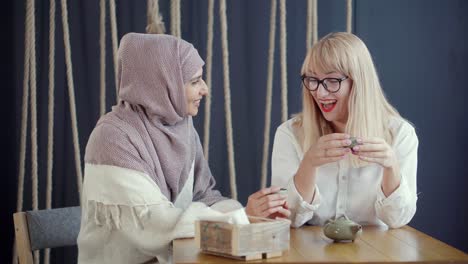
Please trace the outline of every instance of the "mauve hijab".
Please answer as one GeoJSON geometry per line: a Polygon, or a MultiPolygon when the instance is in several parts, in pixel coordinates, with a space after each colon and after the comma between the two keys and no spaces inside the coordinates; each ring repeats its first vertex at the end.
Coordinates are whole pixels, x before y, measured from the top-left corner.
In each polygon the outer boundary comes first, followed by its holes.
{"type": "Polygon", "coordinates": [[[215,181],[204,158],[198,134],[194,128],[191,117],[187,113],[184,86],[204,64],[197,51],[190,43],[170,35],[129,33],[122,38],[118,53],[118,71],[119,103],[107,114],[99,120],[89,139],[86,151],[85,163],[112,165],[144,172],[154,179],[161,191],[173,203],[187,180],[192,165],[194,162],[194,201],[200,201],[210,205],[225,198],[218,191],[214,190],[215,181]]]}

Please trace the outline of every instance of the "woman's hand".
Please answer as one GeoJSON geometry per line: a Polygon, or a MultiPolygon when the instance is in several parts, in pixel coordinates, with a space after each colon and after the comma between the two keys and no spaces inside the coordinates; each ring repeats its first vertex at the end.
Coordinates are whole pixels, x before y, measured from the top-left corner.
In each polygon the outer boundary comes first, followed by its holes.
{"type": "Polygon", "coordinates": [[[367,162],[379,164],[385,168],[392,168],[398,165],[397,159],[395,154],[392,148],[385,140],[380,138],[374,137],[375,138],[361,139],[360,145],[358,145],[353,147],[354,154],[358,156],[362,160],[367,162]]]}
{"type": "Polygon", "coordinates": [[[265,188],[258,191],[249,196],[246,208],[245,209],[247,215],[261,217],[275,218],[279,217],[282,218],[288,218],[291,213],[288,208],[286,200],[287,200],[287,196],[279,193],[281,187],[270,186],[272,187],[265,188]]]}
{"type": "Polygon", "coordinates": [[[338,133],[333,133],[320,137],[316,144],[311,146],[307,152],[305,157],[312,167],[316,168],[322,165],[333,162],[338,161],[342,159],[351,151],[348,147],[352,143],[348,134],[338,133]]]}
{"type": "Polygon", "coordinates": [[[399,165],[394,151],[393,150],[384,139],[378,138],[371,138],[367,139],[360,139],[360,145],[353,147],[353,154],[358,155],[359,158],[364,161],[378,164],[383,167],[383,174],[381,186],[384,194],[387,197],[393,193],[399,186],[401,182],[400,179],[399,165]]]}

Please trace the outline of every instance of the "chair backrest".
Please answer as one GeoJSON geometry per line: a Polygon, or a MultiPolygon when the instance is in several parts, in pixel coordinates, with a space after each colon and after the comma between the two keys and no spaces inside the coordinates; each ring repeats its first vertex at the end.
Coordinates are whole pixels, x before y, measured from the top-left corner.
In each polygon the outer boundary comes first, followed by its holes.
{"type": "Polygon", "coordinates": [[[19,264],[33,264],[32,252],[39,249],[52,248],[67,246],[72,246],[77,244],[77,239],[80,228],[81,215],[81,211],[80,207],[66,207],[66,208],[21,212],[16,213],[12,216],[14,217],[15,232],[19,264]]]}

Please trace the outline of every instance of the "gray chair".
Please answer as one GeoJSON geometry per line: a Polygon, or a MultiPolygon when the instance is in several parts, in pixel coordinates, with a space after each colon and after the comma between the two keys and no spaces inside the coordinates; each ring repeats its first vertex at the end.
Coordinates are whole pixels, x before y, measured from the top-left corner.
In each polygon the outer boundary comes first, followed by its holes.
{"type": "Polygon", "coordinates": [[[35,250],[68,246],[73,246],[77,244],[77,239],[80,228],[81,214],[81,207],[71,207],[34,211],[18,212],[13,215],[14,219],[15,233],[19,264],[33,264],[33,256],[32,252],[35,250]]]}

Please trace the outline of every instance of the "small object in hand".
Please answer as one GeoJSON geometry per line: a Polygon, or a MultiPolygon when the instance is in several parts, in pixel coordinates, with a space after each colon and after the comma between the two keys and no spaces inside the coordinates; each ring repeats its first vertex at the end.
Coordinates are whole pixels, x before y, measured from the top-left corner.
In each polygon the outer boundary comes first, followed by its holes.
{"type": "Polygon", "coordinates": [[[287,195],[287,189],[285,188],[281,188],[278,193],[283,195],[287,195]]]}
{"type": "Polygon", "coordinates": [[[270,195],[273,194],[287,195],[287,189],[285,188],[280,188],[280,190],[276,192],[270,193],[270,195]]]}
{"type": "Polygon", "coordinates": [[[324,235],[336,242],[350,241],[354,242],[358,235],[362,234],[362,226],[356,223],[349,219],[345,216],[342,216],[337,219],[331,219],[327,221],[323,228],[324,235]]]}
{"type": "Polygon", "coordinates": [[[351,139],[350,137],[351,143],[348,147],[352,149],[354,147],[358,145],[360,145],[356,137],[351,137],[351,139]]]}
{"type": "Polygon", "coordinates": [[[351,150],[353,154],[354,153],[356,152],[352,149],[356,146],[359,145],[361,145],[361,143],[359,143],[356,137],[351,137],[350,140],[351,140],[351,144],[348,146],[351,150]]]}

